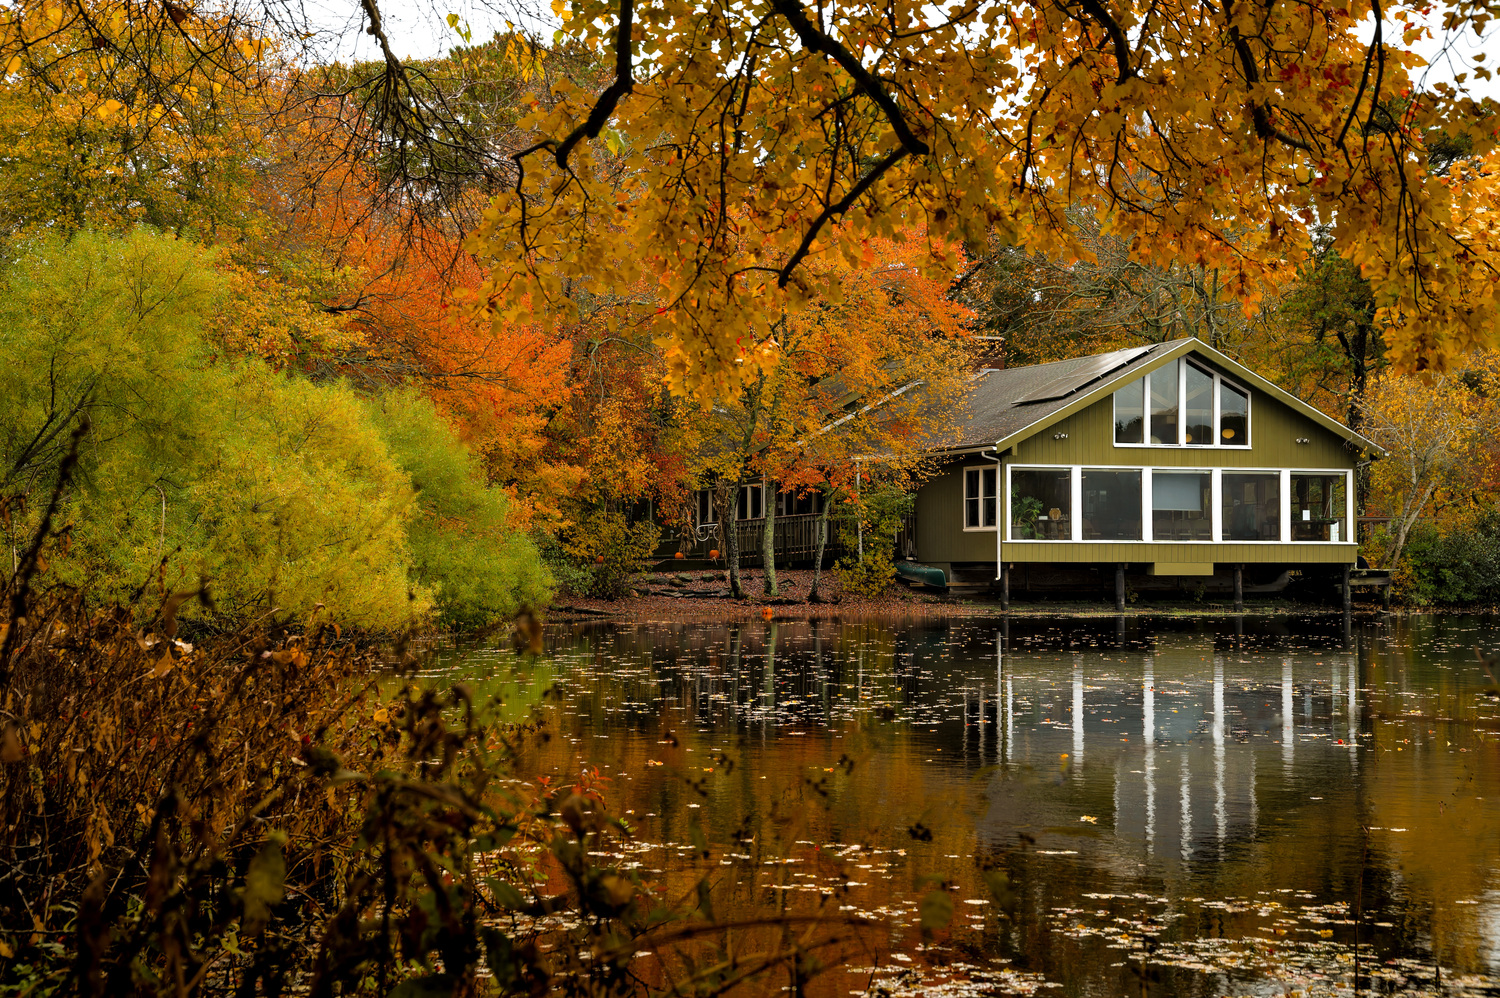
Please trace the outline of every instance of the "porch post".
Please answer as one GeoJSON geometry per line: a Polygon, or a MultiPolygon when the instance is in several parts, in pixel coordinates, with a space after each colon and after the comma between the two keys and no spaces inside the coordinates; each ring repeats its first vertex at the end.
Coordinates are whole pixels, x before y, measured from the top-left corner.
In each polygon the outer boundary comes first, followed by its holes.
{"type": "Polygon", "coordinates": [[[1350,582],[1351,568],[1347,563],[1342,566],[1341,577],[1342,603],[1343,610],[1346,614],[1352,611],[1352,591],[1350,582]]]}
{"type": "Polygon", "coordinates": [[[1120,563],[1115,566],[1115,606],[1117,613],[1123,613],[1126,601],[1125,576],[1125,564],[1120,563]]]}
{"type": "Polygon", "coordinates": [[[1234,595],[1234,606],[1235,612],[1243,612],[1244,607],[1243,588],[1243,564],[1235,564],[1233,571],[1234,595]]]}
{"type": "Polygon", "coordinates": [[[1008,612],[1009,608],[1010,578],[1011,573],[1008,565],[1003,560],[1000,564],[1000,605],[1002,612],[1008,612]]]}

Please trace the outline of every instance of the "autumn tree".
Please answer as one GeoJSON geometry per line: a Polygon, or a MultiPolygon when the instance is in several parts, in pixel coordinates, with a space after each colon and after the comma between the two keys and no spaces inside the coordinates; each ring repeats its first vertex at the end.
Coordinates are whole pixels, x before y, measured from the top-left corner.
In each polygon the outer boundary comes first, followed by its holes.
{"type": "Polygon", "coordinates": [[[1002,248],[980,262],[969,292],[986,334],[1000,338],[1008,364],[1039,363],[1185,337],[1197,337],[1212,346],[1232,351],[1252,333],[1262,298],[1276,286],[1262,282],[1232,289],[1222,280],[1219,269],[1175,260],[1139,260],[1122,238],[1106,233],[1098,212],[1088,205],[1073,205],[1064,214],[1071,236],[1085,255],[1082,259],[1048,257],[1020,246],[1002,248]]]}
{"type": "Polygon", "coordinates": [[[263,68],[274,46],[268,37],[223,9],[201,11],[170,3],[154,8],[111,0],[74,4],[52,0],[23,0],[0,13],[0,102],[0,228],[11,234],[31,228],[72,231],[87,227],[119,228],[142,222],[178,234],[231,239],[253,225],[245,195],[261,133],[257,94],[265,81],[263,68]]]}
{"type": "MultiPolygon", "coordinates": [[[[1331,220],[1331,249],[1363,270],[1391,327],[1392,359],[1405,366],[1439,368],[1495,335],[1494,259],[1489,222],[1479,205],[1426,163],[1424,137],[1437,125],[1467,136],[1482,157],[1495,142],[1483,111],[1459,86],[1439,83],[1391,114],[1391,95],[1412,91],[1417,58],[1404,47],[1426,33],[1426,5],[1315,4],[1207,7],[1089,3],[1082,8],[1048,0],[1013,5],[845,4],[813,12],[793,0],[700,7],[580,0],[561,9],[564,37],[577,38],[615,65],[615,78],[601,93],[579,88],[522,121],[538,140],[516,155],[516,190],[499,198],[480,235],[508,319],[564,307],[586,282],[629,283],[644,272],[663,275],[662,308],[649,317],[667,347],[674,383],[752,382],[773,358],[777,324],[817,296],[802,264],[819,254],[854,260],[862,240],[920,220],[935,234],[976,246],[1021,242],[1053,258],[1082,255],[1064,220],[1067,207],[1087,198],[1137,261],[1172,260],[1215,274],[1229,296],[1308,256],[1315,226],[1331,220]],[[601,136],[625,155],[607,158],[601,136]]],[[[1485,23],[1488,10],[1452,4],[1435,15],[1447,31],[1485,23]]]]}
{"type": "Polygon", "coordinates": [[[1494,401],[1499,388],[1494,357],[1473,358],[1465,371],[1422,378],[1387,372],[1376,378],[1361,405],[1365,433],[1387,452],[1371,469],[1370,501],[1372,509],[1387,513],[1391,525],[1384,555],[1391,568],[1399,567],[1414,525],[1423,517],[1439,512],[1453,526],[1459,521],[1470,521],[1494,505],[1494,442],[1500,426],[1494,401]]]}
{"type": "MultiPolygon", "coordinates": [[[[825,493],[825,505],[850,478],[855,457],[875,458],[893,466],[909,462],[937,435],[949,408],[940,403],[953,397],[967,376],[967,310],[950,299],[947,289],[964,260],[954,248],[930,242],[920,230],[889,240],[869,240],[857,268],[817,261],[810,269],[826,292],[780,326],[774,346],[775,362],[762,366],[754,382],[728,397],[717,399],[702,416],[702,473],[729,486],[722,519],[732,593],[742,594],[736,521],[739,491],[751,480],[796,490],[817,489],[825,493]],[[946,264],[940,267],[928,262],[934,255],[946,264]]],[[[775,560],[775,495],[766,500],[761,550],[767,595],[778,595],[775,560]]]]}

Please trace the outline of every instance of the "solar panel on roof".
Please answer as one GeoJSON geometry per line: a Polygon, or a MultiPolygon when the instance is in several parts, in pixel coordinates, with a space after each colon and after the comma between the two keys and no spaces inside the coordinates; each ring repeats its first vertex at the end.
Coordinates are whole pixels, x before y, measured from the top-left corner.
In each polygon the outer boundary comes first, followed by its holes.
{"type": "Polygon", "coordinates": [[[1144,346],[1121,350],[1091,358],[1085,363],[1027,392],[1015,400],[1013,404],[1047,401],[1064,397],[1118,369],[1150,351],[1152,347],[1144,346]]]}

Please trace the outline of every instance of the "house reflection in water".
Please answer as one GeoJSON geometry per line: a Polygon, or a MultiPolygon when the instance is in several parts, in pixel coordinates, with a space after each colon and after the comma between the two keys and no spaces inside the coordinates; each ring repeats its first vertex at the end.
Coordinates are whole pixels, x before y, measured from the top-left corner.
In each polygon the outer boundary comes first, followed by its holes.
{"type": "Polygon", "coordinates": [[[986,794],[990,804],[980,832],[992,845],[1011,846],[1019,830],[1037,841],[1039,848],[1078,849],[1082,839],[1112,835],[1119,860],[1222,859],[1256,839],[1265,807],[1283,815],[1300,801],[1321,800],[1316,788],[1338,767],[1346,778],[1358,769],[1355,743],[1360,725],[1356,658],[1350,652],[1330,651],[1296,657],[1244,653],[1231,642],[1211,635],[1163,634],[1147,650],[1081,651],[1007,647],[1006,637],[996,634],[994,684],[970,689],[965,751],[978,750],[981,764],[999,764],[986,794]]]}

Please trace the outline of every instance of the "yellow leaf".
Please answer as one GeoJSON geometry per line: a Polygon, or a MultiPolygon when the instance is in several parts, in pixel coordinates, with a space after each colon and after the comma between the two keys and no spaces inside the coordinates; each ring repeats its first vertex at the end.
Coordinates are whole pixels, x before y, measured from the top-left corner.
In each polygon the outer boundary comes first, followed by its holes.
{"type": "Polygon", "coordinates": [[[108,99],[97,108],[95,113],[102,119],[106,120],[119,112],[124,106],[122,102],[112,99],[108,99]]]}
{"type": "Polygon", "coordinates": [[[6,72],[7,75],[13,75],[19,72],[23,64],[22,58],[18,55],[12,56],[7,65],[6,72]]]}

